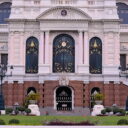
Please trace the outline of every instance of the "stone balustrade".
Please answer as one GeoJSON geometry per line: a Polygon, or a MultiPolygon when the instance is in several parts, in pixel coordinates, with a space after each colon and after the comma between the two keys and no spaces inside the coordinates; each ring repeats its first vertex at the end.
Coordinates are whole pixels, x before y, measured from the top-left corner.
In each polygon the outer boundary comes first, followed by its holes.
{"type": "Polygon", "coordinates": [[[4,32],[2,33],[8,33],[8,24],[0,24],[0,33],[4,32]]]}
{"type": "Polygon", "coordinates": [[[128,24],[121,24],[120,27],[120,32],[122,33],[126,32],[127,34],[128,30],[128,24]]]}

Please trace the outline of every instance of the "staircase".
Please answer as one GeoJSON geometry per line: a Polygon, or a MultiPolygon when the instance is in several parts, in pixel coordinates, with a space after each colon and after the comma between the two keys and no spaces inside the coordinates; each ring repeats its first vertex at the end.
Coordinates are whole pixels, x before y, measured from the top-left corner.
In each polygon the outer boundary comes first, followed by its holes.
{"type": "Polygon", "coordinates": [[[71,111],[59,111],[55,110],[51,107],[46,107],[48,108],[40,108],[40,111],[41,115],[52,115],[56,116],[54,115],[63,116],[89,116],[90,114],[90,109],[89,108],[75,107],[75,109],[71,111]]]}

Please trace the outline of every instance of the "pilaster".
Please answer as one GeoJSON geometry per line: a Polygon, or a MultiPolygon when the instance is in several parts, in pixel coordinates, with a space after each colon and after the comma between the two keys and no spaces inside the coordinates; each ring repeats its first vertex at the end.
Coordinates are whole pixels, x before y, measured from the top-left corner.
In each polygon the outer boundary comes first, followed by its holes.
{"type": "Polygon", "coordinates": [[[49,31],[46,31],[45,34],[45,64],[49,64],[50,57],[49,56],[49,50],[50,52],[49,45],[49,31]]]}

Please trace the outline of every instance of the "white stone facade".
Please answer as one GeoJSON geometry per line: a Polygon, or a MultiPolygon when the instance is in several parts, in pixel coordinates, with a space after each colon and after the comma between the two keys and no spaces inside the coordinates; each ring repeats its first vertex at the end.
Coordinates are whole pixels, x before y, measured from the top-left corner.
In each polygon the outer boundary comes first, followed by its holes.
{"type": "MultiPolygon", "coordinates": [[[[56,36],[60,34],[69,34],[74,38],[75,42],[75,73],[69,73],[69,80],[81,80],[86,82],[91,81],[114,81],[118,82],[120,81],[118,68],[120,64],[120,53],[127,52],[128,46],[127,44],[128,40],[127,36],[128,30],[128,25],[120,25],[119,17],[117,13],[117,9],[116,2],[120,2],[117,0],[69,0],[5,0],[7,1],[12,3],[12,7],[8,25],[0,24],[0,53],[4,52],[8,53],[8,66],[14,65],[13,76],[6,79],[9,83],[14,81],[18,81],[19,83],[25,81],[38,81],[41,83],[46,80],[59,80],[59,74],[52,72],[53,48],[53,41],[56,36]],[[98,37],[102,40],[103,48],[103,63],[103,73],[100,75],[93,75],[89,73],[89,42],[92,37],[98,37]],[[26,40],[31,36],[36,37],[39,41],[39,71],[37,75],[25,74],[25,58],[26,40]],[[66,16],[62,16],[60,12],[64,9],[68,11],[66,16]],[[127,49],[123,50],[124,46],[127,49]]],[[[123,0],[123,2],[128,4],[127,0],[123,0]]],[[[0,0],[0,3],[5,2],[4,0],[0,0]]]]}

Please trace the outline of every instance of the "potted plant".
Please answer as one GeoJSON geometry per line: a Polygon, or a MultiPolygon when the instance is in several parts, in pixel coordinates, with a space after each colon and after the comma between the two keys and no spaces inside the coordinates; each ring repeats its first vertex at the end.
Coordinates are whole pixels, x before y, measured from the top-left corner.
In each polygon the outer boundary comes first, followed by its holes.
{"type": "Polygon", "coordinates": [[[102,95],[104,94],[98,93],[94,95],[94,99],[96,104],[98,105],[102,104],[104,96],[102,95]]]}
{"type": "Polygon", "coordinates": [[[26,98],[26,102],[27,100],[29,104],[37,104],[38,100],[40,99],[40,95],[37,93],[33,93],[29,94],[26,98]]]}

